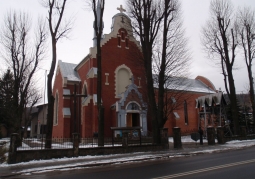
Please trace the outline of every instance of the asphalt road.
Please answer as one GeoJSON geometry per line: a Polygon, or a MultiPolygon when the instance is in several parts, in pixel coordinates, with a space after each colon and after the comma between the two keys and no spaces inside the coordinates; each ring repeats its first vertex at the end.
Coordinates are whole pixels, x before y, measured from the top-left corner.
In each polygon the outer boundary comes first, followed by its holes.
{"type": "Polygon", "coordinates": [[[170,159],[141,162],[133,162],[125,164],[117,164],[110,166],[104,166],[92,168],[84,168],[72,170],[64,171],[53,171],[55,172],[18,176],[13,178],[19,179],[24,178],[39,178],[44,179],[48,178],[55,179],[68,179],[72,178],[77,179],[159,179],[178,178],[215,179],[224,179],[228,178],[235,179],[255,179],[255,147],[245,149],[219,153],[206,154],[195,156],[189,157],[185,157],[170,159]]]}

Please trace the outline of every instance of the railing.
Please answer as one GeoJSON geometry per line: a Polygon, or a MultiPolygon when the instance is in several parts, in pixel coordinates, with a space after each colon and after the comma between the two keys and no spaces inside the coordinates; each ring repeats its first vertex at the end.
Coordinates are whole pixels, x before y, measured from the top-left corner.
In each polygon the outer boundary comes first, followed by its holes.
{"type": "MultiPolygon", "coordinates": [[[[36,138],[27,138],[22,140],[22,146],[17,147],[17,150],[41,150],[45,149],[45,138],[38,139],[36,138]]],[[[72,149],[73,147],[73,138],[52,138],[52,149],[72,149]]],[[[86,138],[80,138],[79,141],[79,148],[94,148],[98,147],[98,138],[96,137],[90,137],[86,138]]],[[[130,146],[139,145],[151,145],[152,143],[152,137],[142,136],[141,139],[141,144],[140,143],[140,139],[133,137],[129,137],[128,140],[128,145],[130,146]]],[[[111,138],[104,138],[104,147],[121,146],[122,146],[122,138],[114,138],[114,140],[111,138]]]]}
{"type": "MultiPolygon", "coordinates": [[[[22,140],[22,146],[18,147],[17,150],[32,150],[45,149],[45,143],[46,139],[42,138],[41,139],[33,138],[27,138],[22,140]]],[[[64,149],[73,148],[73,143],[71,138],[53,138],[52,141],[52,149],[64,149]]]]}

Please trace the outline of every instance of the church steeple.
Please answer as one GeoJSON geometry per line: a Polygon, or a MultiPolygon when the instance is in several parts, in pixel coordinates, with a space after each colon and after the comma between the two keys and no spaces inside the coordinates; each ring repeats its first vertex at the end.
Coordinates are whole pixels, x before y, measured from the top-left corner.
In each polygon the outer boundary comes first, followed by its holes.
{"type": "MultiPolygon", "coordinates": [[[[101,9],[101,0],[98,0],[97,5],[97,26],[99,29],[100,23],[101,9]]],[[[96,47],[97,45],[97,38],[95,30],[95,20],[93,24],[94,32],[93,43],[93,47],[96,47]]],[[[102,32],[104,27],[104,22],[102,22],[102,32]]],[[[102,34],[103,36],[103,33],[102,34]]],[[[101,38],[102,40],[102,37],[101,38]]]]}

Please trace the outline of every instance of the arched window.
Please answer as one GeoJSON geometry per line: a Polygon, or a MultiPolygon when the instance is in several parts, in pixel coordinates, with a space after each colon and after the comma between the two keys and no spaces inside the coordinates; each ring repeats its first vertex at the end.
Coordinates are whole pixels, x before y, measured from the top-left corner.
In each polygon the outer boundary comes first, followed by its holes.
{"type": "Polygon", "coordinates": [[[188,114],[187,103],[185,99],[184,102],[184,112],[185,124],[188,125],[188,114]]]}
{"type": "Polygon", "coordinates": [[[58,124],[58,106],[59,100],[58,91],[55,96],[54,109],[54,117],[53,124],[56,125],[58,124]]]}
{"type": "Polygon", "coordinates": [[[118,73],[118,94],[122,94],[120,93],[125,92],[126,88],[130,83],[129,75],[130,77],[128,70],[127,70],[123,68],[119,70],[118,73]]]}
{"type": "MultiPolygon", "coordinates": [[[[88,95],[87,88],[87,86],[86,81],[83,86],[82,93],[82,95],[88,95]]],[[[83,101],[85,97],[82,97],[82,99],[83,101]]]]}
{"type": "Polygon", "coordinates": [[[131,84],[130,78],[131,78],[133,74],[132,73],[130,69],[131,68],[129,68],[124,64],[119,66],[118,66],[115,71],[115,96],[116,98],[120,97],[119,95],[124,92],[126,91],[126,87],[131,84]]]}
{"type": "Polygon", "coordinates": [[[139,106],[135,103],[134,102],[130,103],[127,107],[127,110],[140,110],[139,106]]]}
{"type": "Polygon", "coordinates": [[[115,77],[116,81],[115,85],[116,93],[116,97],[117,97],[122,93],[126,91],[126,87],[131,83],[130,79],[132,75],[131,71],[126,65],[122,65],[118,67],[115,71],[115,77]]]}

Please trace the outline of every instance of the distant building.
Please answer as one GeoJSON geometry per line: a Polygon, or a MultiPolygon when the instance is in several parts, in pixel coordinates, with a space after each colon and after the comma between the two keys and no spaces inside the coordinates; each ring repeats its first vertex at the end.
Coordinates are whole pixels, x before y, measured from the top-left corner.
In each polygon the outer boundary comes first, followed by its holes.
{"type": "Polygon", "coordinates": [[[35,106],[33,111],[32,112],[32,117],[30,131],[30,137],[34,137],[41,138],[43,134],[43,136],[45,136],[46,130],[47,120],[48,104],[41,104],[36,106],[35,106]]]}

